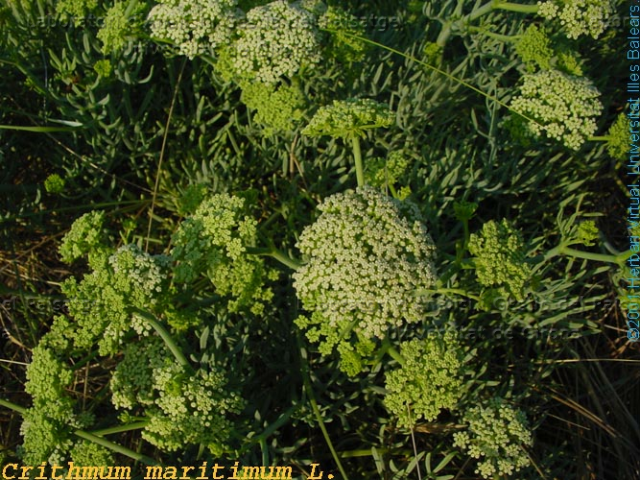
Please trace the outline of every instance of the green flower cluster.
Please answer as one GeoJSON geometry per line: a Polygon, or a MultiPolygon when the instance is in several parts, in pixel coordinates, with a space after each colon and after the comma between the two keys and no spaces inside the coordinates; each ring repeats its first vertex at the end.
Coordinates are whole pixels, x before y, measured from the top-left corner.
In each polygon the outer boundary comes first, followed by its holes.
{"type": "Polygon", "coordinates": [[[442,409],[454,410],[463,393],[463,368],[464,353],[454,334],[447,331],[443,337],[429,337],[425,340],[412,340],[401,344],[401,354],[403,361],[399,369],[387,373],[385,386],[387,393],[384,402],[389,411],[398,417],[398,425],[411,428],[422,418],[428,421],[434,421],[442,409]]]}
{"type": "Polygon", "coordinates": [[[149,14],[152,36],[170,42],[177,46],[180,53],[192,59],[199,54],[211,54],[216,47],[228,44],[232,39],[236,27],[242,16],[242,12],[238,9],[236,0],[160,0],[159,4],[153,7],[149,14]]]}
{"type": "Polygon", "coordinates": [[[528,70],[533,72],[538,69],[547,70],[551,68],[551,61],[554,56],[554,51],[551,46],[551,42],[544,28],[540,28],[536,25],[532,23],[520,37],[515,46],[516,52],[525,64],[528,70]]]}
{"type": "Polygon", "coordinates": [[[25,387],[26,392],[32,396],[33,406],[24,413],[21,431],[24,439],[22,447],[23,460],[28,464],[35,465],[48,460],[49,456],[53,454],[58,446],[68,440],[70,426],[77,425],[71,400],[66,392],[66,388],[72,383],[73,373],[67,365],[60,361],[51,349],[38,345],[33,349],[32,360],[26,371],[27,381],[25,387]]]}
{"type": "Polygon", "coordinates": [[[272,291],[264,286],[265,280],[277,278],[277,272],[266,269],[260,257],[246,255],[247,248],[255,246],[257,239],[257,221],[246,214],[247,210],[244,199],[226,194],[218,194],[203,201],[192,216],[183,221],[172,240],[174,247],[171,253],[172,260],[176,261],[174,282],[183,285],[184,289],[202,274],[206,275],[211,281],[219,295],[232,297],[228,302],[228,309],[233,312],[246,309],[255,314],[260,314],[273,296],[272,291]]]}
{"type": "Polygon", "coordinates": [[[112,398],[113,404],[119,409],[129,410],[141,405],[149,422],[142,431],[143,438],[160,448],[172,451],[178,450],[188,444],[204,444],[214,454],[221,454],[228,448],[227,443],[231,435],[232,425],[226,415],[240,412],[243,407],[243,402],[237,393],[230,390],[226,376],[218,371],[201,369],[193,373],[177,364],[160,338],[156,336],[148,336],[126,347],[123,361],[119,363],[111,380],[112,398]]]}
{"type": "Polygon", "coordinates": [[[630,121],[624,113],[621,113],[609,129],[607,136],[607,148],[610,155],[617,160],[625,160],[627,156],[629,149],[630,121]]]}
{"type": "Polygon", "coordinates": [[[409,161],[405,155],[400,151],[392,151],[386,159],[382,158],[377,158],[367,161],[365,172],[366,184],[376,187],[383,188],[394,185],[406,171],[409,165],[409,161]]]}
{"type": "Polygon", "coordinates": [[[144,8],[143,3],[131,5],[124,2],[118,2],[108,9],[104,18],[104,23],[96,37],[103,43],[102,52],[106,55],[119,52],[127,45],[127,37],[132,34],[137,27],[134,21],[136,17],[140,18],[144,8]]]}
{"type": "Polygon", "coordinates": [[[481,459],[475,472],[487,479],[491,479],[500,476],[510,475],[529,465],[530,459],[523,447],[531,447],[533,443],[532,436],[524,413],[505,404],[499,397],[492,400],[487,408],[473,407],[466,412],[464,419],[469,426],[469,431],[454,433],[454,445],[467,451],[472,458],[481,459]]]}
{"type": "Polygon", "coordinates": [[[599,238],[599,231],[594,220],[586,220],[579,223],[576,230],[576,242],[585,246],[593,246],[599,238]]]}
{"type": "Polygon", "coordinates": [[[48,176],[44,183],[45,190],[49,193],[56,194],[62,193],[65,187],[65,183],[64,179],[57,174],[53,174],[48,176]]]}
{"type": "Polygon", "coordinates": [[[246,15],[246,22],[241,25],[238,30],[239,37],[233,47],[233,67],[238,77],[274,85],[283,77],[292,78],[304,65],[311,65],[319,63],[321,46],[316,17],[307,10],[295,4],[290,4],[284,0],[277,0],[269,4],[253,8],[246,15]]]}
{"type": "Polygon", "coordinates": [[[434,246],[424,225],[419,221],[417,212],[369,187],[363,187],[356,190],[331,196],[318,207],[322,213],[315,223],[305,229],[299,239],[298,247],[308,262],[293,274],[297,295],[306,310],[313,313],[311,318],[300,317],[296,322],[299,327],[308,330],[306,334],[311,342],[320,342],[320,352],[327,356],[338,343],[348,342],[354,332],[361,339],[383,338],[390,327],[423,320],[427,311],[426,298],[417,296],[416,291],[432,287],[436,278],[433,262],[434,246]]]}
{"type": "Polygon", "coordinates": [[[303,92],[295,84],[289,85],[282,83],[276,86],[259,82],[253,82],[241,81],[242,95],[241,100],[248,107],[256,111],[253,120],[263,126],[265,135],[270,136],[280,133],[293,131],[296,123],[302,119],[306,105],[306,101],[303,92]]]}
{"type": "Polygon", "coordinates": [[[228,448],[225,444],[231,436],[232,426],[226,415],[239,413],[243,407],[243,402],[236,392],[228,390],[226,377],[221,372],[200,370],[190,376],[175,364],[154,372],[154,389],[160,393],[155,403],[157,410],[152,408],[150,422],[143,432],[143,437],[161,448],[174,451],[180,449],[186,444],[202,444],[207,446],[213,455],[223,454],[228,448]]]}
{"type": "Polygon", "coordinates": [[[565,144],[569,148],[576,150],[596,131],[596,119],[603,110],[603,106],[599,99],[600,93],[587,78],[571,76],[555,70],[547,70],[524,76],[519,95],[512,100],[511,108],[516,112],[535,120],[527,124],[529,130],[535,135],[539,135],[544,131],[550,137],[565,144]]]}
{"type": "Polygon", "coordinates": [[[104,228],[105,215],[103,211],[92,211],[82,216],[73,223],[69,232],[65,235],[59,248],[59,253],[62,260],[66,263],[71,263],[87,254],[91,265],[98,264],[102,261],[107,250],[106,243],[106,232],[104,228]]]}
{"type": "Polygon", "coordinates": [[[70,453],[72,460],[76,465],[90,466],[114,466],[115,464],[111,451],[102,446],[92,442],[84,440],[80,440],[71,449],[70,453]]]}
{"type": "Polygon", "coordinates": [[[336,138],[346,138],[361,137],[365,135],[366,130],[382,127],[388,127],[394,122],[394,114],[389,111],[388,107],[371,99],[349,99],[344,101],[334,100],[333,105],[321,107],[314,116],[302,133],[309,136],[322,136],[326,135],[336,138]]]}
{"type": "Polygon", "coordinates": [[[569,75],[582,76],[583,73],[581,61],[578,55],[567,47],[567,45],[562,44],[556,49],[552,48],[552,43],[545,28],[532,24],[526,30],[519,38],[515,46],[516,52],[523,62],[527,71],[532,73],[538,70],[551,70],[556,69],[569,75]]]}
{"type": "Polygon", "coordinates": [[[132,328],[139,333],[146,334],[152,329],[145,320],[131,313],[136,308],[151,312],[160,311],[163,297],[168,293],[168,270],[170,263],[169,257],[162,255],[150,255],[142,251],[136,245],[126,245],[121,248],[100,265],[94,265],[94,270],[79,282],[72,278],[63,283],[62,290],[69,300],[68,307],[69,313],[75,320],[73,332],[68,334],[78,348],[87,349],[97,342],[103,355],[113,354],[117,352],[126,333],[132,328]]]}
{"type": "Polygon", "coordinates": [[[76,25],[80,23],[87,13],[96,9],[98,5],[98,0],[58,0],[55,5],[56,13],[63,15],[73,19],[76,25]]]}
{"type": "Polygon", "coordinates": [[[99,77],[104,78],[109,78],[113,71],[113,67],[109,59],[102,59],[97,61],[94,65],[94,70],[98,75],[99,77]]]}
{"type": "Polygon", "coordinates": [[[364,27],[357,20],[354,16],[338,7],[332,6],[328,6],[326,11],[319,19],[319,27],[329,32],[330,36],[329,44],[326,48],[328,52],[340,61],[347,63],[357,62],[363,59],[367,45],[357,37],[365,37],[364,27]]]}
{"type": "Polygon", "coordinates": [[[559,20],[567,37],[571,39],[576,39],[582,35],[586,35],[596,39],[604,32],[608,19],[615,13],[615,5],[613,0],[548,0],[546,1],[539,1],[537,14],[548,20],[554,21],[559,20]]]}
{"type": "Polygon", "coordinates": [[[498,287],[498,293],[506,296],[510,295],[522,301],[524,286],[531,276],[531,267],[526,263],[524,245],[520,232],[510,225],[505,218],[500,223],[490,221],[484,224],[480,233],[476,234],[471,234],[468,247],[473,259],[477,278],[482,285],[490,287],[498,287]]]}

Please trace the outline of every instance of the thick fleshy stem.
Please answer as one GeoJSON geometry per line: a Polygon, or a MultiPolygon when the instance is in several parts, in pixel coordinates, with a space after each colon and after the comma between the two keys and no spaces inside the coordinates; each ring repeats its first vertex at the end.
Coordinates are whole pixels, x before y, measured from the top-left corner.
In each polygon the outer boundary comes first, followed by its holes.
{"type": "Polygon", "coordinates": [[[271,257],[293,270],[297,270],[301,267],[301,263],[297,260],[290,257],[284,253],[274,247],[270,248],[248,247],[246,249],[246,253],[254,255],[263,256],[267,256],[271,257]]]}
{"type": "Polygon", "coordinates": [[[180,365],[190,372],[194,371],[193,370],[189,362],[183,353],[169,333],[160,323],[155,316],[141,309],[133,308],[131,312],[140,316],[146,320],[159,335],[176,359],[180,365]]]}
{"type": "Polygon", "coordinates": [[[543,260],[545,261],[559,255],[564,255],[577,258],[608,263],[613,263],[621,266],[634,252],[630,250],[616,254],[616,255],[587,252],[571,248],[567,245],[561,244],[548,251],[544,256],[543,260]]]}
{"type": "Polygon", "coordinates": [[[358,136],[353,136],[352,139],[353,152],[354,156],[356,170],[356,174],[358,187],[362,187],[365,186],[364,168],[363,165],[361,149],[360,140],[358,136]]]}
{"type": "Polygon", "coordinates": [[[493,7],[495,9],[509,11],[518,13],[529,14],[534,14],[538,12],[539,8],[538,4],[530,5],[525,5],[516,3],[496,1],[493,7]]]}
{"type": "Polygon", "coordinates": [[[381,359],[383,355],[387,354],[401,365],[405,365],[405,360],[399,352],[392,345],[388,337],[383,340],[383,341],[378,358],[381,359]]]}

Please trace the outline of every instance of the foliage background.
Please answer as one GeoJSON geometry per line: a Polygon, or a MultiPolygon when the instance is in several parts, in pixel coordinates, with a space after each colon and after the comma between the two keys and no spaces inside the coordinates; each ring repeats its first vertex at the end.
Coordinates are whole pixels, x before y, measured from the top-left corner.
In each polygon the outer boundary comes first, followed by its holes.
{"type": "MultiPolygon", "coordinates": [[[[260,235],[295,257],[299,233],[317,217],[316,207],[322,198],[355,186],[350,148],[343,140],[306,138],[299,133],[317,106],[352,97],[372,98],[394,111],[394,126],[368,133],[362,144],[366,160],[402,151],[410,166],[395,182],[396,187],[409,187],[439,251],[437,270],[444,271],[457,261],[465,228],[454,212],[454,202],[476,202],[479,206],[468,227],[474,233],[490,220],[511,219],[522,233],[530,259],[554,247],[577,220],[594,219],[602,235],[592,251],[627,250],[625,171],[601,143],[591,142],[574,152],[556,143],[533,139],[526,146],[515,141],[503,124],[509,113],[495,99],[508,104],[524,69],[509,42],[478,32],[455,35],[446,44],[439,67],[491,96],[485,97],[421,64],[435,61],[428,49],[457,7],[454,1],[392,5],[382,2],[340,2],[340,6],[364,21],[367,38],[405,53],[407,58],[375,46],[355,65],[329,60],[303,85],[311,106],[300,123],[289,131],[267,136],[242,101],[238,87],[220,76],[209,58],[186,59],[151,41],[143,31],[130,34],[121,51],[105,55],[97,35],[109,2],[100,2],[85,24],[73,26],[57,15],[54,0],[4,0],[1,11],[0,99],[0,129],[1,250],[2,398],[25,407],[31,402],[23,387],[32,350],[65,305],[59,286],[65,278],[86,273],[88,267],[62,264],[56,248],[76,217],[95,209],[104,210],[116,244],[139,242],[159,254],[188,212],[189,186],[203,185],[208,193],[251,191],[253,213],[262,225],[260,235]],[[61,193],[47,192],[45,181],[54,173],[65,180],[61,193]],[[59,131],[22,131],[11,127],[60,126],[59,131]],[[111,75],[101,75],[101,61],[111,61],[111,75]]],[[[435,298],[434,315],[456,326],[473,358],[471,403],[496,395],[511,399],[528,415],[535,438],[531,466],[517,478],[634,478],[638,475],[639,415],[638,348],[626,339],[625,314],[619,302],[620,272],[612,265],[561,256],[544,265],[525,302],[511,301],[484,309],[465,297],[445,295],[435,298]],[[538,333],[532,340],[522,332],[528,324],[538,333]],[[513,338],[497,337],[495,331],[512,331],[513,338]]],[[[320,356],[292,323],[299,309],[289,274],[284,270],[274,285],[276,296],[265,317],[238,323],[235,318],[219,318],[209,335],[226,362],[243,372],[241,390],[248,400],[242,434],[261,438],[238,449],[238,460],[247,465],[288,464],[307,472],[311,462],[319,462],[325,471],[336,472],[335,461],[313,413],[312,394],[329,435],[350,477],[415,478],[447,458],[440,475],[476,479],[473,460],[452,448],[451,435],[460,429],[459,418],[447,411],[434,422],[420,422],[410,431],[399,427],[383,405],[384,368],[392,363],[384,357],[354,381],[339,371],[337,358],[320,356]]],[[[605,111],[598,120],[598,135],[604,135],[624,108],[626,31],[617,14],[603,38],[578,40],[571,45],[581,54],[584,72],[601,92],[605,111]]],[[[91,365],[91,382],[77,378],[73,389],[76,400],[88,401],[97,416],[115,419],[112,409],[98,401],[116,360],[108,357],[91,365]]],[[[130,431],[113,440],[169,464],[192,464],[199,455],[196,447],[172,454],[159,452],[130,431]]],[[[0,412],[0,459],[13,460],[20,442],[21,416],[4,408],[0,412]]],[[[514,12],[496,12],[484,17],[478,26],[499,35],[519,35],[532,20],[514,12]]],[[[450,280],[473,295],[481,290],[470,271],[460,270],[450,280]]],[[[420,334],[418,326],[389,334],[393,342],[420,334]]],[[[203,339],[185,338],[195,348],[203,339]]]]}

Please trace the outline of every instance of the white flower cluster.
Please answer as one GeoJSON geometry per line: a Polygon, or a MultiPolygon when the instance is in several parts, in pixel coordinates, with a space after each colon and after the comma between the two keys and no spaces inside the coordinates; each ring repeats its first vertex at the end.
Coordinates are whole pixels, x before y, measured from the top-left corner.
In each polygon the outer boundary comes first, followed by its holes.
{"type": "Polygon", "coordinates": [[[454,433],[454,445],[466,450],[471,457],[482,460],[475,471],[487,479],[510,475],[529,465],[529,457],[523,447],[531,447],[533,442],[531,433],[527,426],[525,414],[505,404],[501,398],[494,398],[487,408],[473,407],[465,414],[465,420],[469,425],[469,431],[454,433]]]}
{"type": "Polygon", "coordinates": [[[315,223],[304,230],[298,243],[298,247],[308,262],[294,274],[297,295],[307,311],[313,312],[314,323],[322,324],[306,333],[310,340],[318,340],[318,332],[326,336],[331,349],[341,338],[329,338],[331,332],[354,331],[363,338],[383,337],[390,327],[423,320],[426,313],[425,298],[415,295],[419,289],[428,289],[435,283],[436,275],[432,261],[435,248],[425,226],[417,218],[417,212],[388,197],[371,187],[361,187],[354,192],[340,193],[327,198],[318,208],[322,213],[315,223]]]}
{"type": "Polygon", "coordinates": [[[149,15],[151,22],[151,30],[154,37],[166,40],[178,46],[180,53],[192,59],[198,54],[209,53],[219,45],[224,45],[230,42],[238,21],[242,18],[242,12],[238,9],[236,0],[160,0],[159,4],[153,7],[149,15]]]}
{"type": "Polygon", "coordinates": [[[569,148],[576,150],[591,136],[595,133],[597,127],[595,119],[602,113],[603,106],[599,99],[600,93],[588,78],[572,76],[555,70],[547,70],[523,76],[524,80],[520,90],[520,95],[515,97],[511,103],[511,109],[536,121],[528,123],[528,127],[532,133],[539,135],[544,131],[550,137],[565,144],[569,148]]]}
{"type": "Polygon", "coordinates": [[[239,30],[239,38],[234,46],[234,68],[239,76],[269,84],[277,83],[282,76],[290,77],[297,73],[303,65],[319,63],[321,57],[320,52],[321,48],[316,19],[312,13],[294,4],[290,4],[284,0],[278,0],[269,4],[251,9],[246,15],[246,21],[239,30]]]}
{"type": "Polygon", "coordinates": [[[596,39],[604,32],[607,21],[615,12],[614,3],[612,0],[549,0],[542,2],[538,2],[539,8],[537,14],[548,20],[553,20],[558,19],[563,27],[568,38],[575,39],[582,35],[588,35],[596,39]]]}

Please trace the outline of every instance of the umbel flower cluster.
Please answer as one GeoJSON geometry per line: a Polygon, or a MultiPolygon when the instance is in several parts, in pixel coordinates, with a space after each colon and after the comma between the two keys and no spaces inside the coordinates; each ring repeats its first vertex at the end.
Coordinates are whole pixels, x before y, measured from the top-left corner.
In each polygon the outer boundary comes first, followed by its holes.
{"type": "Polygon", "coordinates": [[[553,49],[551,45],[551,41],[544,29],[532,23],[520,37],[515,46],[516,51],[518,55],[526,65],[528,70],[532,72],[538,69],[547,70],[551,68],[551,61],[554,55],[553,49]]]}
{"type": "Polygon", "coordinates": [[[615,3],[611,0],[549,0],[538,2],[539,8],[537,14],[548,20],[554,21],[559,20],[567,37],[571,39],[576,39],[582,35],[586,35],[596,39],[604,32],[608,19],[615,13],[615,3]]]}
{"type": "Polygon", "coordinates": [[[159,0],[158,5],[154,6],[149,15],[152,35],[157,38],[170,42],[177,46],[180,53],[192,59],[198,54],[211,54],[216,47],[230,43],[237,24],[242,19],[242,12],[238,9],[236,0],[159,0]]]}
{"type": "Polygon", "coordinates": [[[524,413],[507,405],[501,398],[494,398],[487,407],[472,407],[465,413],[464,420],[469,426],[468,431],[454,433],[454,445],[467,451],[470,456],[480,460],[476,472],[488,479],[510,475],[516,472],[530,464],[529,456],[523,447],[531,447],[533,443],[532,436],[524,413]]]}
{"type": "Polygon", "coordinates": [[[426,297],[415,295],[418,290],[433,287],[436,277],[433,262],[434,246],[426,229],[415,210],[388,197],[371,187],[362,187],[357,190],[330,196],[318,208],[322,213],[316,222],[303,230],[298,246],[307,262],[294,275],[294,285],[305,310],[312,313],[310,318],[300,317],[296,322],[306,333],[310,341],[319,342],[321,353],[328,355],[337,344],[348,342],[355,333],[359,339],[383,338],[389,328],[423,320],[427,312],[426,297]]]}
{"type": "Polygon", "coordinates": [[[422,417],[427,421],[434,421],[442,409],[454,410],[463,393],[463,368],[464,353],[453,332],[446,332],[442,337],[430,336],[425,340],[412,340],[401,345],[401,355],[403,362],[399,369],[389,372],[386,376],[386,386],[387,394],[384,402],[389,411],[396,415],[400,426],[413,427],[422,417]]]}
{"type": "Polygon", "coordinates": [[[544,131],[547,136],[565,144],[569,149],[578,150],[585,141],[596,132],[596,119],[602,112],[603,106],[599,99],[600,93],[587,78],[568,75],[556,70],[545,70],[532,74],[524,75],[519,95],[513,99],[510,106],[516,112],[533,120],[526,124],[531,133],[539,135],[544,131]]]}

